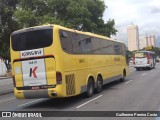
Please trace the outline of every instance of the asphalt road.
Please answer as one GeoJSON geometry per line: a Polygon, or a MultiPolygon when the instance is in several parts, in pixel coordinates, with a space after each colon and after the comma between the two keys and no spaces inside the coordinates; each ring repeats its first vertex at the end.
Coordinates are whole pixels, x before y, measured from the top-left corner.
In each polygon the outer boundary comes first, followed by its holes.
{"type": "MultiPolygon", "coordinates": [[[[81,95],[70,98],[60,99],[38,99],[22,100],[18,100],[14,97],[13,93],[6,94],[0,96],[0,111],[160,111],[160,64],[157,64],[156,68],[151,70],[147,70],[137,71],[132,67],[130,67],[130,75],[127,77],[125,82],[122,82],[116,81],[106,85],[103,87],[103,91],[101,93],[97,94],[90,98],[85,98],[81,95]]],[[[86,120],[91,119],[89,120],[97,119],[102,120],[100,119],[107,120],[117,120],[122,119],[122,120],[126,119],[133,120],[131,119],[142,120],[156,120],[154,119],[159,120],[159,119],[155,117],[150,117],[148,118],[144,117],[133,118],[124,117],[126,118],[121,117],[115,118],[102,118],[104,117],[98,118],[91,118],[93,117],[85,118],[79,118],[69,117],[65,118],[59,117],[61,118],[55,118],[56,119],[74,120],[75,119],[86,120]]],[[[53,118],[49,117],[51,118],[44,118],[48,120],[53,119],[53,118]]]]}
{"type": "Polygon", "coordinates": [[[3,77],[0,77],[0,96],[6,94],[14,92],[13,91],[13,82],[12,78],[9,78],[7,79],[3,77]]]}

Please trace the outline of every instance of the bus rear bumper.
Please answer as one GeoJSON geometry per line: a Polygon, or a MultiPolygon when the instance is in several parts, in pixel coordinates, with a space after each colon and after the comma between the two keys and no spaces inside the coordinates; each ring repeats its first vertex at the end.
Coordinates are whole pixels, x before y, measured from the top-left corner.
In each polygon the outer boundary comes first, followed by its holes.
{"type": "Polygon", "coordinates": [[[145,64],[141,65],[134,65],[135,68],[140,68],[151,67],[150,64],[145,64]]]}
{"type": "Polygon", "coordinates": [[[58,94],[55,90],[51,89],[46,89],[32,90],[17,90],[15,87],[14,89],[14,93],[17,99],[29,99],[44,98],[52,98],[65,97],[62,95],[58,94]]]}

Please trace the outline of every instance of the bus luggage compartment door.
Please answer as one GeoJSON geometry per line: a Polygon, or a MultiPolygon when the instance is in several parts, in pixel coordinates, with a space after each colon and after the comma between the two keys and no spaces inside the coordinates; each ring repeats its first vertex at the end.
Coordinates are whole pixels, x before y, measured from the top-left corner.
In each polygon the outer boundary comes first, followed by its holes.
{"type": "Polygon", "coordinates": [[[15,79],[16,82],[20,82],[21,80],[17,80],[20,79],[21,78],[17,76],[21,76],[19,75],[22,74],[22,75],[21,79],[22,79],[23,85],[21,84],[23,86],[19,86],[17,87],[28,86],[36,86],[47,85],[51,85],[56,84],[56,80],[55,63],[55,59],[53,58],[43,58],[39,59],[35,59],[29,60],[18,61],[14,63],[14,67],[15,79]],[[21,66],[18,65],[21,63],[21,66]],[[21,73],[20,70],[17,69],[21,69],[21,73]],[[15,78],[19,78],[17,79],[15,78]]]}

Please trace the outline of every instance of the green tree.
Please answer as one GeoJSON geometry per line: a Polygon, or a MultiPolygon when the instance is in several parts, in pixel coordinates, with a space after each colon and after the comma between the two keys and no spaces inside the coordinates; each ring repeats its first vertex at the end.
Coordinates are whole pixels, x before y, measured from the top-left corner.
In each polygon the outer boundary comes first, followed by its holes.
{"type": "Polygon", "coordinates": [[[21,28],[44,24],[48,23],[53,24],[58,24],[71,28],[81,29],[80,30],[92,32],[104,35],[110,37],[110,35],[115,35],[117,31],[114,27],[115,23],[114,20],[109,19],[106,23],[103,19],[102,20],[104,10],[107,8],[102,0],[19,0],[19,3],[15,12],[16,19],[19,24],[21,28]],[[79,25],[83,27],[79,28],[79,25]]]}
{"type": "Polygon", "coordinates": [[[9,58],[10,56],[9,52],[10,34],[14,31],[23,28],[28,27],[45,24],[57,24],[71,28],[73,28],[81,30],[100,34],[110,37],[110,35],[115,35],[117,31],[114,27],[115,23],[115,21],[111,19],[110,18],[107,22],[102,19],[104,10],[107,8],[102,0],[0,0],[0,52],[0,56],[4,57],[5,58],[9,58]]]}
{"type": "Polygon", "coordinates": [[[9,59],[10,55],[9,53],[10,49],[9,51],[10,36],[11,32],[12,32],[17,29],[18,25],[14,19],[13,14],[14,14],[14,10],[16,9],[17,0],[0,0],[0,56],[2,56],[4,58],[9,59]]]}
{"type": "Polygon", "coordinates": [[[154,51],[156,54],[156,55],[160,56],[160,48],[156,47],[152,47],[154,48],[150,51],[154,51]]]}
{"type": "MultiPolygon", "coordinates": [[[[10,44],[10,36],[11,32],[12,32],[18,28],[18,25],[15,20],[14,15],[14,11],[16,8],[17,0],[0,0],[0,57],[5,58],[3,59],[9,60],[10,56],[10,52],[9,48],[10,44]]],[[[7,61],[4,61],[8,70],[9,70],[9,65],[7,61]]]]}

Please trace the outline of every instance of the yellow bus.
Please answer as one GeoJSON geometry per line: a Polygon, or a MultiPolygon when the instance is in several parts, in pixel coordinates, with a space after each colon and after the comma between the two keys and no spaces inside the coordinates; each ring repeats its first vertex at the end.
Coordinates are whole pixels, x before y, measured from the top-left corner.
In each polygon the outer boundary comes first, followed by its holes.
{"type": "Polygon", "coordinates": [[[43,98],[53,98],[68,97],[77,95],[83,93],[90,97],[96,92],[98,93],[102,91],[102,87],[104,84],[120,79],[122,82],[128,74],[128,65],[126,57],[126,46],[121,42],[116,41],[104,36],[99,35],[87,32],[83,32],[71,29],[66,28],[58,25],[44,25],[24,29],[16,31],[11,34],[10,48],[11,58],[12,70],[14,85],[14,93],[16,98],[20,99],[43,98]]]}

